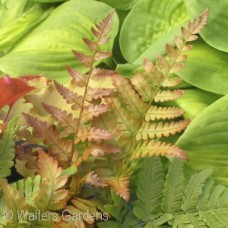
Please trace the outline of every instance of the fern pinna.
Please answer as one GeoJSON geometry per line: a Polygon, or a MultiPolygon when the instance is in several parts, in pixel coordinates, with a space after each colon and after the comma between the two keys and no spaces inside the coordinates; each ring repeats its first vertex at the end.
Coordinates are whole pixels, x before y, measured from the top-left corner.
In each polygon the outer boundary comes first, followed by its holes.
{"type": "Polygon", "coordinates": [[[23,129],[18,135],[34,143],[43,143],[44,147],[36,149],[28,147],[26,152],[22,146],[17,147],[16,169],[23,176],[28,178],[18,182],[12,186],[7,185],[4,181],[0,181],[0,187],[3,192],[3,201],[7,202],[13,195],[17,196],[9,203],[5,203],[5,208],[15,212],[20,211],[34,212],[37,208],[43,213],[50,213],[51,218],[44,222],[39,220],[31,221],[26,216],[19,220],[15,216],[15,220],[9,221],[1,219],[0,223],[8,227],[14,224],[38,225],[50,227],[56,225],[60,227],[77,227],[84,226],[83,219],[88,224],[92,224],[96,220],[108,219],[107,214],[101,205],[107,202],[107,197],[102,197],[100,187],[113,190],[126,201],[130,200],[129,180],[137,159],[147,156],[169,155],[186,159],[184,151],[174,145],[160,141],[160,138],[175,134],[185,129],[190,121],[186,120],[172,121],[182,115],[182,111],[176,108],[159,106],[159,102],[176,99],[184,93],[180,90],[166,90],[179,84],[179,79],[170,79],[168,74],[178,72],[183,66],[183,61],[187,58],[182,52],[190,50],[191,46],[185,43],[197,39],[197,34],[202,28],[206,22],[207,16],[206,10],[199,19],[189,24],[188,29],[182,28],[182,38],[175,38],[176,49],[167,44],[166,48],[169,59],[159,56],[155,65],[147,59],[143,62],[144,72],[136,75],[129,80],[111,71],[94,67],[101,61],[110,56],[109,52],[103,50],[108,40],[113,12],[90,30],[94,40],[83,39],[88,48],[88,53],[73,52],[87,70],[85,74],[68,66],[68,71],[72,78],[70,83],[65,85],[55,82],[48,85],[47,92],[52,91],[57,98],[55,104],[46,102],[41,103],[44,110],[38,108],[41,101],[34,101],[29,95],[26,99],[31,102],[34,106],[30,113],[25,113],[24,117],[33,130],[32,137],[28,128],[23,129]],[[87,218],[66,221],[69,215],[74,215],[87,212],[87,218]],[[67,213],[61,216],[65,208],[67,213]],[[93,199],[101,199],[99,203],[93,199]]]}

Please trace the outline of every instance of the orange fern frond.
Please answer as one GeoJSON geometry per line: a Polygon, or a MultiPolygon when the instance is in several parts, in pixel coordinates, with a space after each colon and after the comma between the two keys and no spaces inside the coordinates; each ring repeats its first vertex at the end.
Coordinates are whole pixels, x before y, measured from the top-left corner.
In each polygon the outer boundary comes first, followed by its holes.
{"type": "Polygon", "coordinates": [[[72,129],[73,133],[75,130],[79,123],[78,122],[78,118],[74,118],[72,114],[67,112],[67,111],[61,109],[50,105],[44,104],[43,105],[44,109],[49,113],[51,114],[54,119],[60,123],[63,128],[67,127],[72,129]]]}
{"type": "Polygon", "coordinates": [[[160,138],[164,136],[167,137],[171,135],[173,135],[185,129],[189,124],[189,120],[180,120],[182,121],[172,122],[167,122],[163,123],[163,122],[156,123],[144,122],[141,127],[137,133],[136,138],[136,140],[146,140],[149,138],[153,139],[154,137],[160,138]]]}
{"type": "Polygon", "coordinates": [[[84,128],[80,128],[77,136],[76,143],[88,141],[90,142],[94,142],[99,143],[105,140],[110,140],[113,136],[113,134],[108,131],[101,129],[99,129],[92,127],[93,128],[85,127],[84,128]]]}
{"type": "Polygon", "coordinates": [[[165,90],[167,91],[162,91],[158,92],[156,96],[154,97],[154,101],[157,102],[162,102],[166,101],[175,100],[181,97],[184,93],[184,91],[182,90],[175,90],[173,91],[169,90],[165,90]]]}
{"type": "Polygon", "coordinates": [[[151,141],[141,143],[137,145],[137,146],[132,153],[130,160],[133,160],[145,157],[158,156],[171,156],[179,158],[186,160],[187,158],[183,150],[180,148],[176,146],[171,144],[167,144],[164,142],[159,141],[155,140],[151,140],[151,141]]]}
{"type": "Polygon", "coordinates": [[[131,114],[133,118],[140,119],[142,118],[145,112],[147,107],[136,92],[134,90],[130,84],[128,80],[123,77],[119,75],[115,75],[112,79],[115,87],[123,100],[126,106],[126,108],[131,114]]]}
{"type": "Polygon", "coordinates": [[[62,168],[58,167],[58,164],[56,160],[55,160],[43,151],[39,149],[38,156],[38,172],[39,174],[42,178],[41,186],[40,190],[36,199],[36,204],[42,211],[49,210],[56,210],[64,208],[66,206],[68,194],[68,190],[65,190],[64,187],[67,181],[67,177],[65,177],[61,176],[62,172],[62,168]]]}
{"type": "Polygon", "coordinates": [[[93,119],[93,117],[97,117],[102,114],[107,112],[110,109],[108,105],[102,104],[98,105],[91,105],[85,106],[84,110],[83,108],[82,119],[81,117],[82,122],[86,122],[93,119]]]}
{"type": "Polygon", "coordinates": [[[83,99],[83,97],[78,95],[78,94],[74,92],[66,87],[55,81],[54,83],[57,90],[60,94],[66,101],[69,104],[73,104],[72,107],[72,109],[77,109],[81,108],[83,99]]]}
{"type": "Polygon", "coordinates": [[[126,201],[128,202],[130,199],[130,192],[129,188],[130,176],[117,176],[103,177],[102,175],[101,180],[115,191],[117,195],[118,195],[126,201]]]}
{"type": "Polygon", "coordinates": [[[179,78],[168,78],[164,80],[162,84],[162,87],[173,87],[178,85],[183,81],[179,78]]]}
{"type": "Polygon", "coordinates": [[[161,119],[165,120],[166,119],[173,119],[179,117],[183,114],[183,111],[180,109],[173,107],[165,107],[151,106],[147,113],[146,112],[145,120],[148,121],[152,120],[152,121],[157,119],[157,120],[161,119]]]}

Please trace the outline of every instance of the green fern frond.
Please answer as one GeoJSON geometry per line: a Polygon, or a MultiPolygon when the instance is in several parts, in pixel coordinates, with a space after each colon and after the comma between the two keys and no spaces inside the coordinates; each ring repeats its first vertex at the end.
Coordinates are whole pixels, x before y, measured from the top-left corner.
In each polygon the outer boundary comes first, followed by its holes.
{"type": "Polygon", "coordinates": [[[149,158],[143,165],[143,168],[138,177],[137,188],[137,192],[136,192],[138,199],[133,210],[134,214],[143,221],[149,221],[154,219],[157,218],[162,215],[161,207],[162,199],[162,192],[164,184],[164,177],[165,177],[162,164],[159,158],[152,158],[154,159],[149,158]]]}
{"type": "Polygon", "coordinates": [[[11,171],[10,169],[13,165],[13,160],[15,156],[15,142],[14,137],[15,139],[16,123],[16,119],[14,119],[8,122],[6,132],[5,130],[1,139],[0,137],[0,177],[6,177],[10,175],[11,171]]]}
{"type": "Polygon", "coordinates": [[[136,216],[142,221],[144,221],[144,227],[155,227],[158,225],[166,225],[168,224],[175,228],[182,227],[207,227],[211,228],[218,227],[226,227],[228,214],[228,190],[225,186],[217,185],[209,177],[211,173],[211,170],[204,170],[199,173],[194,174],[191,178],[186,180],[186,178],[183,173],[184,163],[182,160],[176,159],[170,162],[167,173],[165,170],[165,165],[162,165],[160,158],[149,158],[141,164],[141,170],[138,175],[137,188],[136,194],[137,198],[133,211],[136,216]]]}

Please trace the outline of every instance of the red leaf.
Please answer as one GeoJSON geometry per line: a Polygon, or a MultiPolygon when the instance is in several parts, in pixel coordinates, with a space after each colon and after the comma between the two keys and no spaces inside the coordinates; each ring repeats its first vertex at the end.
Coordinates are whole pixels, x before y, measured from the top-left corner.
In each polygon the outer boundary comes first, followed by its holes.
{"type": "Polygon", "coordinates": [[[16,101],[27,93],[36,88],[32,87],[31,87],[27,85],[26,81],[21,78],[12,78],[8,76],[4,77],[6,78],[1,77],[0,80],[0,89],[1,93],[0,102],[0,109],[6,105],[8,105],[12,106],[16,101]]]}

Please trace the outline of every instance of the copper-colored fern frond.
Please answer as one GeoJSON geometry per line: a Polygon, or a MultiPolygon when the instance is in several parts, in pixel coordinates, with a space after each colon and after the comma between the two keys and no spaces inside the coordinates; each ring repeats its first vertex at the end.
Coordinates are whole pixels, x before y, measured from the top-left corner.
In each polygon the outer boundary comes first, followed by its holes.
{"type": "Polygon", "coordinates": [[[165,120],[166,119],[173,119],[179,117],[183,114],[183,111],[180,109],[173,107],[162,107],[154,106],[152,105],[146,114],[145,119],[147,121],[153,121],[157,119],[157,120],[161,119],[165,120]]]}
{"type": "Polygon", "coordinates": [[[165,122],[161,122],[155,123],[157,122],[152,123],[148,122],[144,122],[139,130],[136,135],[136,140],[146,140],[149,138],[153,139],[154,138],[160,138],[164,136],[167,137],[171,135],[175,135],[177,133],[182,131],[188,126],[189,122],[189,120],[181,120],[179,121],[165,122]]]}
{"type": "Polygon", "coordinates": [[[171,156],[179,158],[186,160],[187,158],[184,151],[178,147],[174,145],[170,144],[167,144],[164,142],[152,140],[151,141],[147,141],[138,144],[132,153],[131,156],[130,160],[135,160],[143,157],[160,156],[171,156]]]}

